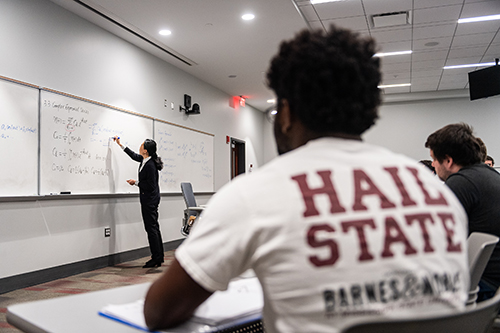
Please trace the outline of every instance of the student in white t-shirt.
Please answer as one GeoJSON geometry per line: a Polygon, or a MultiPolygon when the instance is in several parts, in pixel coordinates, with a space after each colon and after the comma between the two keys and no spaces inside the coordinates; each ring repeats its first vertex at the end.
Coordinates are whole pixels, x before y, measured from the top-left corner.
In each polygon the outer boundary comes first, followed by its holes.
{"type": "Polygon", "coordinates": [[[267,73],[269,87],[276,93],[278,104],[274,133],[280,156],[249,175],[240,176],[217,192],[207,206],[202,218],[176,252],[173,264],[149,289],[145,302],[145,319],[151,329],[165,328],[187,320],[198,306],[215,291],[226,289],[230,280],[252,268],[264,289],[263,321],[267,332],[336,332],[346,325],[370,317],[397,317],[428,313],[461,311],[465,306],[469,284],[466,250],[467,218],[457,198],[424,167],[416,161],[362,141],[360,135],[374,124],[380,102],[379,84],[381,79],[374,41],[332,25],[327,31],[302,31],[291,40],[283,42],[267,73]]]}

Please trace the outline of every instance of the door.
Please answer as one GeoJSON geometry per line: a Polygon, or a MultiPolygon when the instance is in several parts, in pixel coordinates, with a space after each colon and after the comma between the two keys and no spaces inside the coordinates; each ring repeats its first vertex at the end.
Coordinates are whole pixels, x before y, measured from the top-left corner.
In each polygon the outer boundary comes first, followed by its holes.
{"type": "Polygon", "coordinates": [[[231,179],[232,179],[241,174],[245,173],[245,142],[239,139],[231,138],[231,179]]]}

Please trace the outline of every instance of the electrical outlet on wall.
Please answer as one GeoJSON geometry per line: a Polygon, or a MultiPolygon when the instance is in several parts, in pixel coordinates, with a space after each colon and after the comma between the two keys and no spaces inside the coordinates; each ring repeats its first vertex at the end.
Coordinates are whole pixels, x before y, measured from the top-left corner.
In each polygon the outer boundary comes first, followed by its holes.
{"type": "Polygon", "coordinates": [[[168,103],[167,99],[164,99],[164,107],[168,107],[168,103]]]}
{"type": "Polygon", "coordinates": [[[104,237],[110,237],[111,235],[111,229],[110,227],[106,227],[105,229],[104,227],[104,237]]]}

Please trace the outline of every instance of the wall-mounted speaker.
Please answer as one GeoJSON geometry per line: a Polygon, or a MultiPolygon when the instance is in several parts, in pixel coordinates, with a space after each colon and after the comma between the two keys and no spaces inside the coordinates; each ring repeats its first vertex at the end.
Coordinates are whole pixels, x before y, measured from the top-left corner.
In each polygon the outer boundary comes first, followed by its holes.
{"type": "Polygon", "coordinates": [[[184,108],[186,109],[190,109],[191,107],[191,96],[186,94],[184,94],[184,108]]]}
{"type": "Polygon", "coordinates": [[[186,94],[184,94],[184,107],[182,106],[180,106],[180,112],[184,112],[187,115],[193,114],[192,115],[196,114],[200,114],[200,108],[199,104],[195,103],[192,105],[192,109],[190,109],[191,107],[191,96],[186,94]]]}

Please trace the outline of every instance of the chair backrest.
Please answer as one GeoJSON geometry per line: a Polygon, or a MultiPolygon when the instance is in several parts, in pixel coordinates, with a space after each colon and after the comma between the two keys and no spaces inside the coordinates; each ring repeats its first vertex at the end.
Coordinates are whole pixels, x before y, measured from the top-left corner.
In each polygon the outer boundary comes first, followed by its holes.
{"type": "Polygon", "coordinates": [[[498,290],[496,294],[493,298],[476,304],[477,306],[465,308],[465,311],[452,314],[438,315],[432,315],[424,317],[401,319],[391,319],[383,318],[357,323],[343,329],[341,333],[442,333],[485,333],[491,328],[500,308],[500,293],[498,290]]]}
{"type": "Polygon", "coordinates": [[[187,182],[182,182],[181,185],[181,189],[187,208],[191,207],[195,207],[197,206],[196,201],[192,187],[191,183],[187,182]]]}
{"type": "Polygon", "coordinates": [[[468,255],[470,275],[471,280],[470,283],[470,292],[476,289],[486,266],[496,245],[500,239],[493,235],[478,232],[474,232],[469,235],[467,242],[468,246],[468,255]]]}

